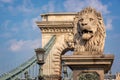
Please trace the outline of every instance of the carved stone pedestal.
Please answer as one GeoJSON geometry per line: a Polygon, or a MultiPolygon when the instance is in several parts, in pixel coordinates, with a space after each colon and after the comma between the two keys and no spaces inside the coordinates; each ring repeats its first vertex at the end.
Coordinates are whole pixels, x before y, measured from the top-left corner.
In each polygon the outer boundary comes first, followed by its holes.
{"type": "Polygon", "coordinates": [[[51,76],[44,76],[44,80],[61,80],[61,76],[53,75],[49,75],[51,76]]]}
{"type": "Polygon", "coordinates": [[[62,57],[62,61],[64,61],[66,65],[70,67],[72,69],[73,73],[73,80],[83,80],[84,77],[85,79],[86,80],[104,80],[104,74],[108,72],[110,69],[114,59],[114,56],[112,55],[72,55],[68,56],[64,55],[62,57]]]}

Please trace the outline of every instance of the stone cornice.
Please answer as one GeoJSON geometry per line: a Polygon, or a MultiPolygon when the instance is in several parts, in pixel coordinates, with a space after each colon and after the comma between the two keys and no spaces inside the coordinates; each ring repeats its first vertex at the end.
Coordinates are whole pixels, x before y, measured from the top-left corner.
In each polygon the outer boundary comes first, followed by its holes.
{"type": "Polygon", "coordinates": [[[68,33],[73,31],[73,28],[71,27],[67,28],[69,27],[42,27],[40,28],[42,33],[68,33]]]}
{"type": "Polygon", "coordinates": [[[65,27],[73,27],[73,21],[43,21],[39,22],[35,22],[37,23],[37,26],[42,27],[47,27],[45,26],[49,27],[53,27],[55,26],[58,27],[62,27],[60,26],[65,27]]]}
{"type": "Polygon", "coordinates": [[[67,65],[72,69],[78,66],[80,66],[82,68],[99,68],[97,69],[102,68],[103,68],[106,74],[108,71],[108,69],[109,71],[111,67],[114,59],[114,55],[108,54],[104,54],[106,55],[69,55],[71,56],[66,55],[68,56],[64,55],[62,57],[62,61],[64,61],[66,65],[67,65]]]}
{"type": "Polygon", "coordinates": [[[41,14],[41,16],[45,16],[52,15],[76,15],[78,13],[74,12],[62,12],[60,13],[51,13],[41,14]]]}
{"type": "Polygon", "coordinates": [[[52,33],[57,33],[61,32],[59,33],[64,32],[72,32],[73,30],[73,21],[43,21],[41,22],[36,22],[38,27],[40,28],[42,33],[44,32],[45,33],[49,33],[47,32],[52,33]]]}

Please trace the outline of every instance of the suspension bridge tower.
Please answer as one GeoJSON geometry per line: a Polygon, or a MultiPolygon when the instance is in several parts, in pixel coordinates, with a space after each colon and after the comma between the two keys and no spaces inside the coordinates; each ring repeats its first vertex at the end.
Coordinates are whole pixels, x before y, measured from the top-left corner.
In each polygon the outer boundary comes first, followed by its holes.
{"type": "Polygon", "coordinates": [[[53,13],[43,14],[41,15],[42,19],[43,20],[39,22],[39,21],[36,22],[42,33],[42,46],[45,50],[44,63],[41,67],[43,71],[43,76],[45,80],[61,80],[62,78],[62,64],[63,62],[66,66],[70,67],[73,72],[73,80],[104,80],[104,74],[108,72],[110,69],[112,65],[112,63],[114,59],[114,55],[109,54],[109,55],[104,54],[104,45],[106,34],[105,28],[103,20],[101,13],[90,7],[88,7],[77,13],[53,13]],[[73,51],[73,54],[68,56],[64,55],[67,51],[73,51]],[[51,42],[51,46],[49,48],[45,49],[46,44],[47,45],[50,45],[51,42]],[[54,41],[53,39],[54,37],[54,41]]]}

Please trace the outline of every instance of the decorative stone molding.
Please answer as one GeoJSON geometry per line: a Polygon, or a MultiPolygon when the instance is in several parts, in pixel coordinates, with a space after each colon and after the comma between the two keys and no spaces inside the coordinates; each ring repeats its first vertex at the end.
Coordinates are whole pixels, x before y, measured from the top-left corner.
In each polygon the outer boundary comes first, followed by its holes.
{"type": "Polygon", "coordinates": [[[79,74],[77,80],[83,80],[81,79],[85,80],[83,79],[88,80],[100,80],[100,79],[99,75],[95,72],[81,72],[83,73],[79,74]]]}
{"type": "MultiPolygon", "coordinates": [[[[77,76],[83,72],[91,73],[92,72],[96,72],[100,77],[101,78],[96,80],[104,80],[104,73],[107,73],[110,69],[112,65],[114,59],[114,55],[108,54],[106,55],[63,55],[62,57],[62,61],[64,61],[65,65],[69,66],[72,70],[73,72],[73,80],[80,80],[76,78],[78,77],[77,76]]],[[[86,79],[84,80],[88,80],[90,79],[86,79]]],[[[79,53],[82,54],[82,53],[83,52],[79,53]]],[[[94,78],[93,80],[95,80],[94,78]]]]}
{"type": "Polygon", "coordinates": [[[71,21],[44,21],[40,22],[36,22],[39,27],[40,28],[42,33],[64,33],[62,32],[66,33],[74,31],[73,30],[73,22],[71,21]]]}
{"type": "Polygon", "coordinates": [[[66,33],[64,40],[66,43],[69,49],[70,48],[74,48],[74,43],[73,39],[74,37],[73,33],[68,33],[67,35],[66,33]]]}
{"type": "Polygon", "coordinates": [[[50,75],[48,76],[44,76],[44,79],[47,80],[61,80],[62,77],[57,75],[50,75]]]}
{"type": "Polygon", "coordinates": [[[42,27],[40,28],[42,33],[60,33],[65,32],[63,33],[68,32],[72,32],[73,31],[72,28],[65,28],[59,27],[55,27],[51,28],[53,27],[48,28],[44,28],[42,27]]]}

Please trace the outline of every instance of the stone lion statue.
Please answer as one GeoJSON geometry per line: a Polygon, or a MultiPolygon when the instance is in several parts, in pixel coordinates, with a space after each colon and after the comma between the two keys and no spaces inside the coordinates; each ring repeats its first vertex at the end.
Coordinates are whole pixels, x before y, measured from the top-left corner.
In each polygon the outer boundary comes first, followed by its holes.
{"type": "Polygon", "coordinates": [[[90,7],[86,8],[77,14],[74,19],[74,28],[73,32],[74,38],[74,47],[75,47],[74,51],[77,52],[86,52],[84,51],[93,52],[98,52],[102,53],[104,50],[104,45],[106,34],[105,27],[103,22],[103,18],[102,18],[101,14],[94,9],[90,7]]]}

